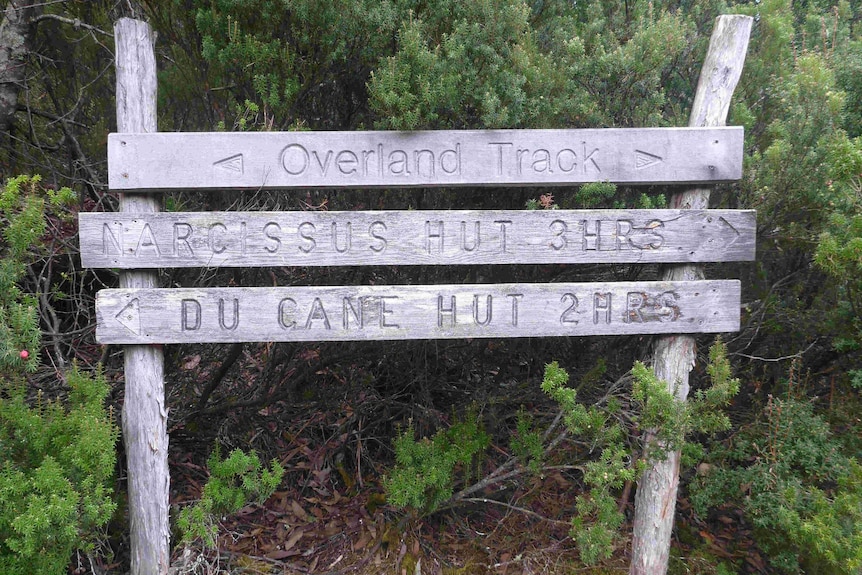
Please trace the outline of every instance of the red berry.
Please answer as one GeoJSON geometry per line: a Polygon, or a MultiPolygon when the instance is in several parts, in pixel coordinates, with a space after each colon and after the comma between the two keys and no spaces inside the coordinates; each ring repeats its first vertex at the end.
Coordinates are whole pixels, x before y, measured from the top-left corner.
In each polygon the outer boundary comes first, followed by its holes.
{"type": "Polygon", "coordinates": [[[20,353],[20,357],[25,360],[29,357],[29,352],[26,350],[22,350],[20,353]]]}

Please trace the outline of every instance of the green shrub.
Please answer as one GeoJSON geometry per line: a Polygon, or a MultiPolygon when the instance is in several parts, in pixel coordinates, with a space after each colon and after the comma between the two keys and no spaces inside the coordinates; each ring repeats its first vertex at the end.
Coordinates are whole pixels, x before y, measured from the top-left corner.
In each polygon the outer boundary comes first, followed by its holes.
{"type": "Polygon", "coordinates": [[[210,472],[210,477],[205,485],[201,498],[198,502],[181,510],[178,520],[178,527],[182,535],[182,541],[187,542],[200,538],[208,547],[215,547],[217,531],[215,516],[234,513],[253,500],[260,504],[270,497],[280,483],[284,474],[284,470],[277,460],[272,460],[270,469],[263,467],[256,453],[246,453],[239,449],[233,449],[226,459],[221,459],[220,450],[217,446],[207,462],[210,472]]]}
{"type": "MultiPolygon", "coordinates": [[[[695,391],[686,403],[677,401],[665,382],[658,380],[653,371],[640,362],[636,362],[632,370],[632,384],[630,422],[642,433],[630,434],[634,430],[621,424],[618,416],[621,408],[617,399],[611,397],[606,406],[588,406],[578,402],[576,390],[567,386],[570,375],[555,362],[546,366],[542,389],[560,405],[567,428],[575,436],[589,443],[599,456],[583,465],[585,492],[576,498],[577,515],[573,518],[571,535],[576,540],[583,563],[593,564],[612,555],[624,518],[614,494],[627,482],[636,480],[645,467],[645,460],[661,458],[670,451],[681,450],[689,456],[703,452],[698,444],[686,442],[686,436],[694,432],[711,433],[729,428],[730,423],[723,411],[739,388],[739,381],[732,378],[724,344],[719,340],[710,348],[710,361],[707,368],[711,386],[695,391]]],[[[583,384],[596,378],[592,372],[585,376],[583,384]]]]}
{"type": "Polygon", "coordinates": [[[843,367],[851,386],[862,391],[862,317],[859,312],[862,308],[862,138],[849,139],[840,134],[834,138],[829,154],[832,165],[831,179],[827,184],[832,196],[829,206],[830,214],[828,224],[818,239],[814,260],[816,265],[830,277],[837,288],[834,293],[836,303],[826,316],[836,350],[841,353],[843,367]]]}
{"type": "Polygon", "coordinates": [[[827,422],[815,413],[811,403],[792,397],[770,398],[760,420],[743,429],[725,444],[713,450],[711,470],[707,475],[697,477],[691,486],[692,501],[698,513],[704,514],[713,506],[732,506],[741,509],[754,528],[755,539],[777,569],[785,573],[818,572],[841,574],[859,573],[862,563],[862,469],[855,460],[844,455],[827,422]]]}
{"type": "Polygon", "coordinates": [[[399,507],[409,507],[424,515],[432,513],[453,494],[457,466],[469,467],[474,458],[488,447],[490,439],[482,428],[476,415],[468,412],[463,419],[455,422],[450,428],[438,431],[432,439],[415,440],[413,427],[409,426],[395,441],[396,464],[384,481],[388,501],[399,507]]]}
{"type": "Polygon", "coordinates": [[[100,373],[90,375],[76,368],[65,374],[64,392],[68,389],[68,399],[44,399],[41,390],[33,394],[25,375],[38,369],[41,345],[37,297],[21,288],[29,266],[42,257],[49,213],[72,200],[75,196],[67,187],[57,191],[42,189],[39,177],[20,176],[8,180],[0,191],[0,226],[3,230],[0,245],[0,572],[7,574],[64,574],[73,551],[79,549],[90,550],[115,509],[112,493],[118,431],[110,413],[103,405],[110,388],[100,373]]]}
{"type": "Polygon", "coordinates": [[[25,401],[26,387],[22,382],[0,378],[0,521],[0,572],[7,574],[39,573],[43,574],[64,573],[73,551],[77,549],[90,549],[101,528],[107,524],[116,506],[112,498],[112,484],[116,456],[115,445],[119,431],[103,404],[110,388],[100,375],[90,376],[74,368],[66,377],[71,391],[67,402],[37,400],[33,407],[25,401]]]}
{"type": "Polygon", "coordinates": [[[39,256],[38,252],[45,243],[40,241],[46,230],[46,207],[55,208],[71,202],[75,196],[67,187],[57,191],[41,189],[39,176],[19,176],[8,180],[0,191],[0,226],[2,233],[0,244],[0,373],[15,372],[23,368],[31,372],[37,368],[40,344],[37,297],[33,294],[24,293],[19,285],[26,273],[27,266],[39,256]]]}

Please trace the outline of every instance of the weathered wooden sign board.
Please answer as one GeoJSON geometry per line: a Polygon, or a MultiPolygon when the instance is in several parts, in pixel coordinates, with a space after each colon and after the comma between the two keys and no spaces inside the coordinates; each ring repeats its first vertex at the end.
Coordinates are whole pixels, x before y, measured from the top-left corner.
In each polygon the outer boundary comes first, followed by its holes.
{"type": "Polygon", "coordinates": [[[739,330],[740,283],[734,279],[717,281],[521,284],[234,288],[110,289],[97,293],[97,340],[102,343],[142,344],[149,343],[375,340],[610,335],[616,334],[726,332],[739,330]]]}
{"type": "Polygon", "coordinates": [[[82,263],[85,267],[146,268],[171,267],[252,267],[275,266],[507,264],[530,263],[621,263],[743,261],[755,258],[755,211],[711,210],[624,210],[458,211],[271,212],[115,213],[80,213],[79,226],[82,263]]]}
{"type": "Polygon", "coordinates": [[[638,128],[622,129],[366,132],[175,133],[111,134],[108,143],[109,185],[112,190],[223,189],[271,189],[301,187],[386,187],[569,185],[608,180],[620,184],[706,183],[741,179],[743,144],[743,128],[722,127],[718,128],[638,128]]]}

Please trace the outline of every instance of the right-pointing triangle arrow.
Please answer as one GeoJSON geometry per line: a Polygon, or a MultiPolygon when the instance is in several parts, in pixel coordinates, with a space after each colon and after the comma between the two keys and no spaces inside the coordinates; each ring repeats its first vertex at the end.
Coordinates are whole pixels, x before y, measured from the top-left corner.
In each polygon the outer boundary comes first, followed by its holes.
{"type": "Polygon", "coordinates": [[[638,170],[650,167],[663,161],[662,157],[639,150],[635,150],[635,163],[638,170]]]}

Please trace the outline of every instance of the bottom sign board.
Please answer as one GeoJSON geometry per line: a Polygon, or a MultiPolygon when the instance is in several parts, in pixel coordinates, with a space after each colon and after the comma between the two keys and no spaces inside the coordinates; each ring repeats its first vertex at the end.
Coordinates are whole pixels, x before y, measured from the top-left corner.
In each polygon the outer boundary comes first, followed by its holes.
{"type": "Polygon", "coordinates": [[[740,328],[740,282],[736,280],[707,280],[687,282],[647,282],[375,286],[315,287],[119,289],[104,289],[97,294],[97,339],[100,343],[133,344],[170,343],[434,339],[734,332],[740,328]]]}

